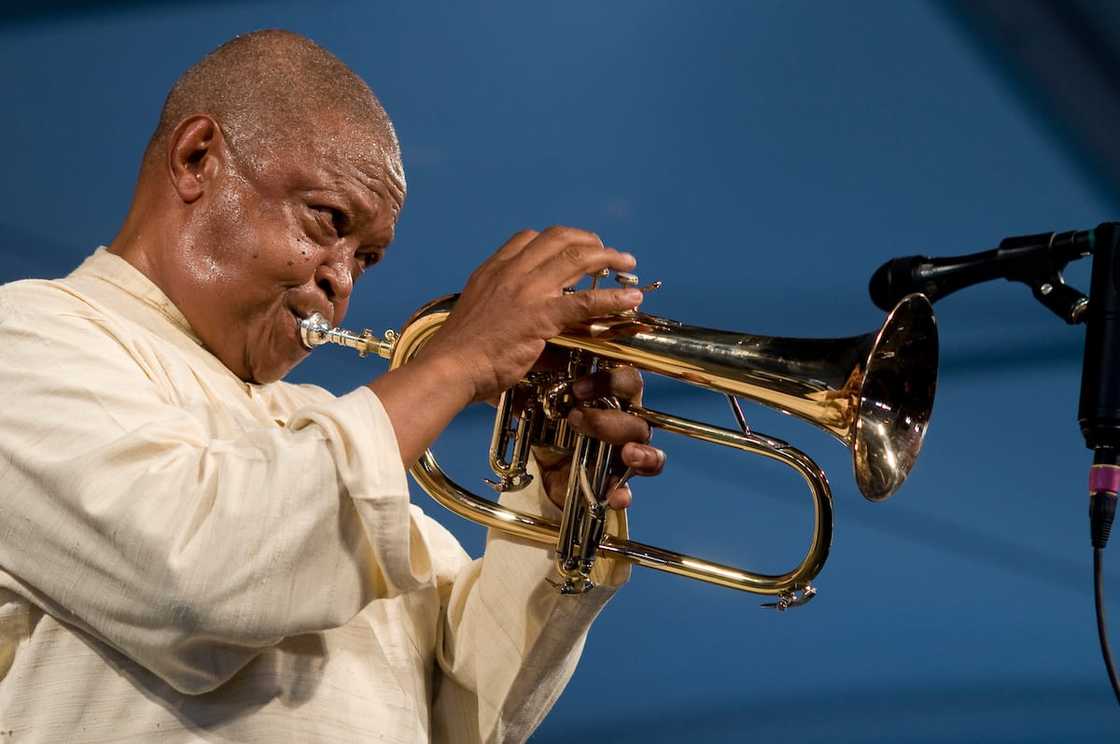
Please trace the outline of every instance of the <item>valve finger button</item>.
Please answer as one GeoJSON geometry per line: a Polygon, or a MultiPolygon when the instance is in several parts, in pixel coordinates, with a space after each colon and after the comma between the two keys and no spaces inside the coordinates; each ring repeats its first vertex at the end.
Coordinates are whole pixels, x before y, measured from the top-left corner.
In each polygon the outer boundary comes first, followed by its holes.
{"type": "Polygon", "coordinates": [[[625,288],[636,287],[639,282],[637,275],[626,272],[617,272],[615,276],[615,280],[621,287],[625,288]]]}

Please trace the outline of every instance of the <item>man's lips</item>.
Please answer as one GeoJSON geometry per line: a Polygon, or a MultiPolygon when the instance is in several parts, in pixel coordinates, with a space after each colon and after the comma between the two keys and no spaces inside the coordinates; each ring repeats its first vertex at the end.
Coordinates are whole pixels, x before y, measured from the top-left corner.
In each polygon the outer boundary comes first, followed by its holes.
{"type": "Polygon", "coordinates": [[[304,310],[288,308],[295,322],[293,329],[295,338],[301,349],[305,352],[309,350],[309,344],[305,339],[303,333],[303,324],[306,319],[317,313],[327,320],[328,326],[330,326],[330,319],[333,314],[329,311],[325,313],[321,310],[304,310]]]}
{"type": "Polygon", "coordinates": [[[291,312],[297,318],[297,323],[310,317],[316,313],[320,314],[329,324],[333,325],[332,319],[333,317],[333,308],[327,307],[311,307],[307,308],[290,308],[291,312]]]}

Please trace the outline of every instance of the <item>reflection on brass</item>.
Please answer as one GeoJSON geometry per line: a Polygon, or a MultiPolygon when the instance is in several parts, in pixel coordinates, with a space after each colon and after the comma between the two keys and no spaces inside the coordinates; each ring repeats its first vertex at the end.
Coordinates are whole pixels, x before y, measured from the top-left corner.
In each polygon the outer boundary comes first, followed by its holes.
{"type": "MultiPolygon", "coordinates": [[[[612,446],[569,432],[563,418],[575,403],[568,389],[569,382],[605,364],[625,364],[734,397],[747,398],[805,420],[833,434],[852,451],[855,481],[867,500],[882,501],[897,491],[916,461],[929,420],[936,383],[938,344],[932,306],[918,293],[902,299],[875,333],[840,339],[800,339],[760,336],[695,327],[638,312],[603,318],[551,340],[551,347],[567,351],[567,366],[554,373],[534,373],[500,398],[490,454],[496,490],[517,490],[532,478],[526,471],[531,447],[572,453],[567,500],[561,523],[507,509],[454,483],[440,467],[429,449],[410,471],[420,486],[441,504],[469,520],[554,548],[563,592],[581,592],[592,586],[590,573],[599,552],[656,569],[754,593],[778,596],[777,609],[803,604],[816,593],[810,583],[824,565],[832,538],[832,496],[825,473],[806,454],[782,441],[750,430],[743,420],[738,431],[686,419],[647,408],[628,408],[655,428],[774,459],[798,471],[811,491],[814,506],[813,529],[807,553],[799,565],[779,576],[755,573],[605,534],[606,495],[612,480],[612,446]]],[[[455,305],[456,296],[447,296],[421,307],[398,335],[381,338],[330,328],[314,316],[300,323],[301,336],[308,348],[332,342],[389,359],[392,369],[407,363],[442,325],[455,305]]]]}

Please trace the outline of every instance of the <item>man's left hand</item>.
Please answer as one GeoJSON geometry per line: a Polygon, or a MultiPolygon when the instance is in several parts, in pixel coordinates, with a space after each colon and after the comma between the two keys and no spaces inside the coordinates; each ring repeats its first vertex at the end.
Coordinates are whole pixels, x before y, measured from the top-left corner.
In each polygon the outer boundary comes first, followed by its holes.
{"type": "MultiPolygon", "coordinates": [[[[616,446],[616,461],[633,470],[635,475],[646,476],[658,475],[663,469],[666,460],[664,451],[650,445],[651,430],[645,420],[621,410],[577,405],[568,416],[567,421],[574,431],[616,446]]],[[[630,405],[640,405],[643,387],[642,379],[637,370],[629,367],[617,367],[598,371],[573,383],[572,391],[577,401],[586,402],[605,397],[613,397],[630,405]]],[[[570,458],[549,458],[539,452],[537,457],[547,494],[558,507],[563,508],[569,472],[570,458]]],[[[608,495],[608,505],[615,509],[626,509],[633,500],[628,483],[620,488],[613,488],[608,495]]]]}

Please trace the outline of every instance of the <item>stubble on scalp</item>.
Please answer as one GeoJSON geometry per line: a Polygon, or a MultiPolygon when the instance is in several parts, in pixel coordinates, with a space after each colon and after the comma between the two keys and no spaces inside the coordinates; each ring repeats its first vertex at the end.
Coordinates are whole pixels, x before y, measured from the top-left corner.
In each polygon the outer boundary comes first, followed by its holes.
{"type": "Polygon", "coordinates": [[[388,171],[383,175],[403,188],[400,148],[394,127],[379,100],[365,82],[337,57],[303,36],[283,30],[263,30],[232,38],[187,70],[171,88],[144,157],[145,165],[165,157],[169,140],[177,125],[192,115],[205,114],[216,120],[230,149],[242,164],[259,172],[276,159],[306,151],[309,145],[380,165],[388,171]]]}

